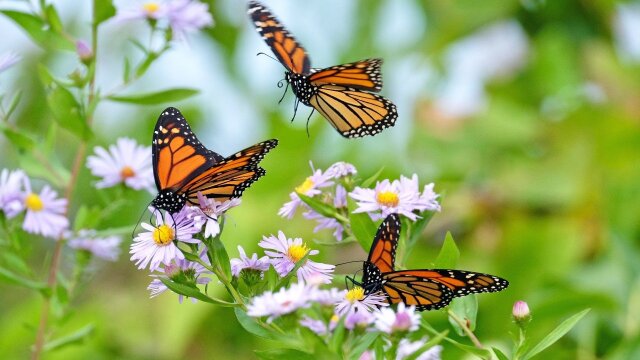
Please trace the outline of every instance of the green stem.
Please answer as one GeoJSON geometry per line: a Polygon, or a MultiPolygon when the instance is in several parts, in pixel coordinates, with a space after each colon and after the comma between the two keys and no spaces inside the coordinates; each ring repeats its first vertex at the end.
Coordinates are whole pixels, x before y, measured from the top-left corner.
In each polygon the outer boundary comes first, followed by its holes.
{"type": "Polygon", "coordinates": [[[480,349],[484,349],[484,347],[477,337],[475,335],[469,328],[464,320],[459,318],[453,311],[449,310],[447,310],[448,315],[458,324],[473,343],[476,347],[480,349]]]}

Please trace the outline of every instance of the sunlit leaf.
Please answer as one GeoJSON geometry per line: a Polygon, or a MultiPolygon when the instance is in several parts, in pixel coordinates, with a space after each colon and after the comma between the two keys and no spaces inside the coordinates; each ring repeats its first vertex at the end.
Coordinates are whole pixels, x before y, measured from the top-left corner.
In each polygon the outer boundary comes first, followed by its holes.
{"type": "Polygon", "coordinates": [[[62,34],[64,30],[62,22],[53,4],[50,4],[46,6],[45,11],[46,17],[48,22],[52,29],[53,30],[57,33],[62,34]]]}
{"type": "Polygon", "coordinates": [[[586,309],[572,316],[564,321],[557,327],[553,330],[536,345],[531,348],[524,356],[523,354],[523,360],[529,359],[538,354],[552,345],[556,342],[572,329],[591,309],[586,309]]]}
{"type": "Polygon", "coordinates": [[[213,299],[206,295],[201,292],[197,287],[179,283],[173,281],[169,279],[160,277],[160,279],[164,285],[168,287],[171,291],[188,297],[197,299],[206,302],[211,303],[222,306],[236,306],[236,304],[225,302],[219,300],[213,299]]]}
{"type": "Polygon", "coordinates": [[[257,320],[247,315],[246,312],[239,308],[235,308],[234,312],[238,321],[243,328],[247,331],[252,334],[263,338],[272,339],[274,338],[274,334],[273,334],[268,330],[258,324],[257,320]]]}
{"type": "Polygon", "coordinates": [[[112,0],[102,0],[93,2],[95,7],[94,11],[96,24],[99,24],[114,16],[116,13],[116,9],[113,4],[112,0]]]}
{"type": "Polygon", "coordinates": [[[499,360],[509,360],[509,357],[505,354],[499,349],[496,347],[492,347],[492,349],[494,353],[498,359],[499,360]]]}
{"type": "Polygon", "coordinates": [[[331,218],[335,218],[338,214],[337,210],[332,206],[321,201],[316,198],[309,197],[303,194],[297,194],[302,201],[315,211],[324,216],[331,218]]]}
{"type": "Polygon", "coordinates": [[[440,251],[434,263],[434,268],[445,269],[454,269],[459,259],[460,253],[450,232],[447,232],[446,236],[440,251]]]}
{"type": "Polygon", "coordinates": [[[261,359],[270,360],[316,360],[317,356],[299,350],[291,349],[274,349],[270,350],[265,350],[255,351],[256,355],[261,359]]]}
{"type": "Polygon", "coordinates": [[[57,48],[74,51],[75,45],[69,40],[63,37],[57,33],[49,30],[47,25],[42,19],[31,14],[12,10],[0,10],[0,13],[2,13],[13,20],[18,25],[40,46],[48,48],[57,48]]]}
{"type": "MultiPolygon", "coordinates": [[[[453,313],[460,319],[465,322],[465,324],[471,331],[475,330],[478,307],[477,297],[473,294],[467,296],[453,299],[447,309],[453,313]]],[[[465,336],[466,334],[459,324],[449,315],[449,322],[460,336],[465,336]]]]}
{"type": "Polygon", "coordinates": [[[369,332],[357,338],[357,342],[349,351],[349,360],[358,360],[363,353],[368,350],[381,333],[378,332],[369,332]]]}
{"type": "Polygon", "coordinates": [[[359,186],[363,188],[368,188],[370,187],[377,181],[384,169],[384,167],[381,167],[376,173],[370,177],[362,181],[360,185],[359,186]]]}
{"type": "Polygon", "coordinates": [[[213,238],[210,244],[213,255],[214,266],[220,266],[224,274],[230,281],[232,277],[231,271],[230,262],[228,254],[219,236],[213,238]]]}
{"type": "Polygon", "coordinates": [[[126,95],[116,96],[117,95],[108,96],[107,99],[118,102],[123,102],[144,105],[152,105],[178,101],[191,97],[199,93],[199,91],[195,89],[183,88],[174,88],[151,93],[130,95],[126,95]]]}
{"type": "Polygon", "coordinates": [[[377,230],[377,226],[367,213],[352,213],[356,206],[354,202],[348,199],[349,213],[349,218],[352,231],[357,240],[365,251],[368,252],[375,236],[377,230]]]}
{"type": "Polygon", "coordinates": [[[43,347],[45,351],[49,351],[61,348],[65,346],[75,344],[79,344],[83,342],[87,339],[92,335],[95,328],[93,324],[89,324],[77,330],[71,334],[62,337],[48,342],[43,347]]]}

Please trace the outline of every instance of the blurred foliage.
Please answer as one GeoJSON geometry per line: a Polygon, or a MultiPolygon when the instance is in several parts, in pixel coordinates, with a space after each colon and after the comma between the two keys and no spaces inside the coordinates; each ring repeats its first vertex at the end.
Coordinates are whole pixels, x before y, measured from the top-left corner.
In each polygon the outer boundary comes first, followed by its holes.
{"type": "MultiPolygon", "coordinates": [[[[512,283],[505,292],[478,297],[479,316],[475,332],[482,341],[508,352],[505,332],[517,330],[510,319],[511,307],[516,300],[528,301],[534,320],[528,330],[529,337],[540,340],[561,321],[587,307],[593,309],[568,336],[542,354],[555,359],[627,359],[640,358],[640,188],[637,183],[640,178],[640,66],[619,60],[613,41],[612,24],[617,2],[608,0],[584,1],[413,1],[427,26],[416,42],[398,50],[389,50],[372,40],[372,34],[403,18],[379,18],[380,9],[389,1],[357,1],[350,46],[341,52],[335,63],[380,55],[388,65],[410,56],[434,64],[440,77],[447,73],[446,49],[454,42],[497,20],[516,19],[525,30],[531,48],[525,66],[510,76],[487,83],[487,107],[473,116],[453,119],[439,112],[430,95],[433,89],[423,89],[412,108],[401,108],[397,126],[371,139],[334,142],[335,131],[316,115],[310,126],[310,139],[303,127],[289,125],[292,108],[276,105],[280,90],[275,86],[267,98],[261,98],[244,76],[237,58],[255,56],[264,46],[246,53],[238,45],[241,37],[254,31],[245,19],[244,6],[231,0],[210,2],[216,26],[206,31],[207,41],[215,44],[228,74],[248,104],[263,115],[267,133],[256,135],[256,140],[278,137],[282,144],[262,162],[269,173],[244,194],[242,207],[233,211],[223,237],[231,257],[235,257],[235,242],[252,251],[261,237],[283,228],[288,235],[310,239],[329,237],[328,233],[313,234],[309,221],[287,221],[275,215],[289,192],[309,174],[309,159],[321,168],[339,160],[355,163],[364,179],[384,165],[383,178],[417,173],[422,181],[435,181],[437,192],[443,193],[442,212],[435,215],[407,262],[408,267],[430,266],[448,230],[460,245],[459,267],[500,275],[512,283]],[[582,90],[586,84],[596,84],[603,93],[602,101],[590,101],[582,90]],[[409,129],[405,136],[393,136],[401,128],[409,129]]],[[[254,359],[253,349],[269,349],[269,341],[253,337],[236,325],[233,309],[178,302],[174,294],[148,300],[148,274],[135,270],[124,252],[117,264],[93,263],[90,283],[81,297],[74,299],[74,315],[53,313],[63,320],[58,333],[68,335],[91,320],[94,334],[83,344],[48,353],[50,359],[114,358],[167,359],[187,358],[254,359]]],[[[77,138],[53,123],[56,114],[47,113],[47,93],[37,76],[37,64],[52,64],[64,55],[45,49],[25,56],[18,81],[11,86],[23,90],[14,123],[33,134],[48,128],[33,140],[48,154],[54,154],[53,167],[71,163],[77,138]]],[[[1,283],[0,346],[2,358],[25,358],[34,338],[42,300],[35,292],[1,283]]],[[[98,107],[98,125],[90,146],[110,144],[119,136],[129,136],[147,144],[161,105],[126,107],[126,120],[110,127],[110,103],[98,107]]],[[[126,193],[128,202],[98,222],[105,227],[129,226],[151,198],[145,193],[126,193]]],[[[45,279],[54,242],[26,242],[22,249],[36,278],[45,279]]],[[[0,143],[3,168],[26,167],[34,177],[38,170],[24,150],[6,141],[0,143]]],[[[365,257],[355,242],[332,248],[319,246],[323,260],[333,263],[365,257]]],[[[205,121],[222,121],[203,114],[198,104],[217,100],[201,98],[178,105],[197,131],[205,121]]],[[[95,181],[83,166],[76,192],[79,199],[98,193],[88,185],[95,181]]],[[[446,313],[435,311],[424,314],[435,329],[448,327],[446,313]]],[[[309,11],[299,15],[322,35],[323,21],[309,11]]],[[[96,204],[106,205],[111,192],[129,191],[116,188],[94,198],[96,204]]],[[[442,356],[447,359],[460,358],[462,351],[448,346],[442,356]]],[[[79,33],[85,20],[63,13],[79,33]]],[[[390,79],[391,68],[385,65],[385,82],[403,84],[404,79],[390,79]]],[[[234,121],[234,109],[228,109],[227,121],[234,121]]],[[[316,0],[311,8],[326,6],[323,1],[316,0]]],[[[155,88],[166,89],[160,79],[146,79],[160,83],[155,88]]],[[[61,266],[73,260],[68,253],[61,266]]],[[[206,146],[217,147],[204,137],[206,146]]]]}

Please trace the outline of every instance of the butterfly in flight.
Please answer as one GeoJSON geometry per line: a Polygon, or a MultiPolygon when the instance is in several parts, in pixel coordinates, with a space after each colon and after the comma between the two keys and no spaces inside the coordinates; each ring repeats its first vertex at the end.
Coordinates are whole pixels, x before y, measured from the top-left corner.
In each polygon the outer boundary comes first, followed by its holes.
{"type": "Polygon", "coordinates": [[[362,287],[366,295],[382,291],[390,304],[403,303],[416,306],[418,311],[437,309],[447,306],[453,298],[481,292],[496,292],[505,289],[509,284],[507,280],[492,275],[468,271],[444,269],[430,269],[394,270],[395,254],[401,228],[400,220],[398,214],[391,214],[383,221],[378,230],[371,247],[367,261],[363,264],[363,274],[361,284],[348,277],[353,283],[362,287]]]}
{"type": "Polygon", "coordinates": [[[285,79],[291,86],[296,98],[295,111],[300,102],[320,112],[343,137],[352,138],[378,134],[384,129],[394,125],[397,117],[396,107],[390,100],[371,92],[379,92],[382,88],[381,59],[369,59],[322,69],[311,68],[309,57],[304,49],[266,7],[256,1],[248,1],[248,12],[258,32],[269,46],[281,64],[286,68],[285,79]]]}
{"type": "Polygon", "coordinates": [[[165,210],[173,214],[181,210],[185,204],[199,205],[198,193],[221,202],[233,198],[240,197],[245,189],[266,173],[259,165],[265,154],[276,146],[278,142],[274,139],[256,144],[226,158],[208,149],[197,139],[187,122],[178,109],[169,107],[161,113],[154,129],[152,147],[152,158],[155,182],[159,193],[151,203],[155,208],[165,210]]]}

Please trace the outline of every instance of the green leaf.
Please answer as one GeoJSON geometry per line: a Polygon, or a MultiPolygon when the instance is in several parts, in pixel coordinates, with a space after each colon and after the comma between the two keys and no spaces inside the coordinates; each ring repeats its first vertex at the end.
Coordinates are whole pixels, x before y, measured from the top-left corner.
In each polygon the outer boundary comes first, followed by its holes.
{"type": "Polygon", "coordinates": [[[75,217],[73,230],[78,231],[82,229],[87,229],[94,228],[98,225],[102,217],[101,210],[98,206],[89,207],[83,204],[78,210],[75,217]]]}
{"type": "MultiPolygon", "coordinates": [[[[469,353],[484,359],[491,359],[491,352],[486,349],[482,349],[472,346],[460,343],[450,338],[445,336],[443,340],[448,342],[462,350],[469,353]]],[[[423,322],[420,326],[435,336],[439,336],[443,333],[437,331],[429,325],[423,322]]]]}
{"type": "Polygon", "coordinates": [[[496,347],[492,347],[492,349],[495,355],[498,359],[499,360],[509,360],[508,356],[506,356],[506,354],[496,347]]]}
{"type": "Polygon", "coordinates": [[[349,218],[351,229],[357,240],[365,251],[368,252],[370,248],[377,231],[378,226],[373,221],[367,213],[353,213],[356,207],[355,202],[348,198],[349,218]]]}
{"type": "Polygon", "coordinates": [[[344,318],[340,318],[340,319],[336,327],[333,331],[328,345],[330,350],[338,355],[342,358],[342,347],[346,333],[346,329],[344,323],[344,318]]]}
{"type": "Polygon", "coordinates": [[[136,42],[134,42],[134,45],[139,44],[138,46],[143,52],[147,54],[147,56],[143,62],[137,67],[135,74],[136,78],[143,76],[155,60],[158,58],[159,54],[154,52],[147,52],[147,51],[143,45],[136,42]]]}
{"type": "Polygon", "coordinates": [[[524,360],[528,359],[536,355],[555,343],[556,342],[573,328],[591,309],[586,309],[572,316],[564,321],[544,338],[536,345],[527,352],[522,358],[524,360]]]}
{"type": "Polygon", "coordinates": [[[0,10],[0,13],[2,13],[14,21],[19,26],[39,45],[46,48],[58,48],[73,51],[75,50],[75,44],[54,31],[50,31],[42,19],[31,14],[12,10],[0,10]]]}
{"type": "Polygon", "coordinates": [[[460,253],[450,232],[447,232],[446,236],[441,249],[434,263],[434,267],[440,269],[450,269],[455,268],[459,258],[460,253]]]}
{"type": "MultiPolygon", "coordinates": [[[[478,306],[477,297],[472,294],[468,296],[453,299],[447,310],[452,312],[460,319],[466,322],[467,325],[472,332],[475,329],[477,316],[478,306]]],[[[465,336],[466,334],[457,322],[449,315],[449,321],[456,331],[458,335],[465,336]]]]}
{"type": "Polygon", "coordinates": [[[20,149],[27,150],[32,150],[36,145],[36,140],[26,133],[14,130],[7,126],[3,123],[0,123],[0,129],[8,140],[16,147],[20,149]]]}
{"type": "Polygon", "coordinates": [[[349,360],[355,360],[359,359],[362,354],[370,347],[380,334],[379,332],[369,332],[364,335],[359,337],[357,342],[351,349],[349,353],[349,360]]]}
{"type": "Polygon", "coordinates": [[[234,312],[238,321],[243,328],[247,331],[252,334],[263,338],[272,339],[274,338],[274,334],[273,334],[268,330],[258,324],[256,320],[247,315],[246,312],[239,308],[234,308],[234,312]]]}
{"type": "Polygon", "coordinates": [[[216,236],[211,242],[211,251],[213,252],[213,256],[214,266],[220,266],[224,274],[230,282],[232,277],[231,270],[230,261],[226,250],[219,236],[216,236]]]}
{"type": "Polygon", "coordinates": [[[318,358],[314,355],[299,350],[293,349],[272,349],[270,350],[256,350],[255,352],[257,356],[261,359],[270,360],[315,360],[318,358]]]}
{"type": "Polygon", "coordinates": [[[94,6],[95,4],[94,15],[96,25],[101,23],[112,17],[116,14],[116,9],[113,4],[111,0],[101,0],[93,2],[94,6]]]}
{"type": "Polygon", "coordinates": [[[372,176],[368,178],[361,182],[359,186],[364,188],[368,188],[372,186],[377,180],[380,176],[384,169],[384,167],[382,167],[372,176]]]}
{"type": "Polygon", "coordinates": [[[174,88],[151,93],[132,95],[115,96],[117,95],[108,96],[107,99],[114,101],[138,104],[143,105],[153,105],[182,100],[193,96],[199,93],[199,91],[195,89],[185,88],[174,88]]]}
{"type": "Polygon", "coordinates": [[[63,27],[62,22],[55,8],[52,4],[50,4],[46,6],[45,12],[47,20],[49,24],[54,31],[59,34],[62,34],[64,30],[63,27]]]}
{"type": "Polygon", "coordinates": [[[319,200],[315,198],[310,197],[303,194],[297,193],[298,197],[307,205],[320,214],[326,217],[335,218],[340,215],[334,207],[319,200]]]}
{"type": "Polygon", "coordinates": [[[8,120],[12,115],[16,109],[22,97],[23,92],[21,90],[17,90],[10,103],[5,113],[5,119],[8,120]]]}
{"type": "Polygon", "coordinates": [[[131,69],[129,60],[125,56],[123,66],[123,81],[124,83],[128,83],[129,82],[131,69]]]}
{"type": "Polygon", "coordinates": [[[47,342],[44,346],[44,351],[49,351],[61,348],[68,345],[75,344],[79,344],[83,342],[93,334],[94,328],[94,324],[90,324],[84,327],[83,327],[69,335],[47,342]]]}
{"type": "Polygon", "coordinates": [[[159,279],[171,290],[176,293],[179,294],[206,302],[226,307],[238,306],[236,304],[222,301],[221,300],[213,299],[206,295],[200,292],[200,291],[197,287],[179,283],[173,281],[169,279],[160,277],[159,279]]]}
{"type": "Polygon", "coordinates": [[[46,284],[47,283],[33,281],[25,278],[5,268],[0,267],[0,280],[14,285],[17,285],[42,292],[44,296],[50,295],[50,290],[46,284]]]}

